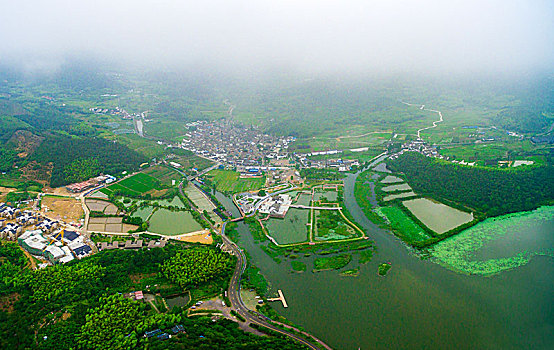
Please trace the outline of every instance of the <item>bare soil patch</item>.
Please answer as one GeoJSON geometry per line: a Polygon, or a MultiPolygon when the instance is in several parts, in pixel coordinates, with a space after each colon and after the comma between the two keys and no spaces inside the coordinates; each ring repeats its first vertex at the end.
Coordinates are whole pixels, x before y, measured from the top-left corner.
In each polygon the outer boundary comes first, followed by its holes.
{"type": "Polygon", "coordinates": [[[46,216],[65,221],[67,222],[76,221],[83,217],[84,213],[81,203],[79,200],[72,198],[62,198],[58,197],[44,196],[41,201],[42,211],[46,216]]]}

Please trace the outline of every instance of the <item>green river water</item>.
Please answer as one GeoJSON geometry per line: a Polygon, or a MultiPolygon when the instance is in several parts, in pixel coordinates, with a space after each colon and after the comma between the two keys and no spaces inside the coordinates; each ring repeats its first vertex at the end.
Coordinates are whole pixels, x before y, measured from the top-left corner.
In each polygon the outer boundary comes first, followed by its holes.
{"type": "MultiPolygon", "coordinates": [[[[552,257],[541,255],[533,256],[523,265],[489,277],[457,273],[430,260],[420,260],[398,239],[388,232],[377,227],[366,218],[353,197],[353,189],[356,175],[349,174],[345,182],[345,203],[347,208],[375,242],[378,250],[370,263],[361,266],[359,277],[343,277],[336,271],[291,273],[289,261],[276,264],[253,240],[245,223],[238,222],[239,243],[250,255],[254,264],[258,266],[271,284],[272,292],[282,288],[289,306],[286,310],[278,303],[271,304],[278,312],[337,349],[551,349],[554,345],[554,266],[552,257]],[[377,266],[383,261],[390,261],[393,267],[385,278],[377,276],[377,266]]],[[[540,249],[550,251],[554,246],[554,217],[547,218],[534,226],[517,216],[522,225],[504,223],[509,233],[504,235],[497,235],[471,257],[485,260],[505,256],[507,244],[520,242],[527,236],[532,237],[528,241],[551,245],[540,249]]],[[[217,197],[236,218],[238,213],[231,200],[218,193],[217,197]]],[[[315,256],[299,259],[306,263],[310,272],[315,256]]],[[[353,262],[345,268],[352,268],[353,262]]]]}

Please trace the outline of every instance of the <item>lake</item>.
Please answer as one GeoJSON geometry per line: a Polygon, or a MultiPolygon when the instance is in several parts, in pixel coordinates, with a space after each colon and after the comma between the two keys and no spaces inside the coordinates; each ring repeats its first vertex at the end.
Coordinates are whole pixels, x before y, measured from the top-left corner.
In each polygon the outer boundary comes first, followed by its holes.
{"type": "MultiPolygon", "coordinates": [[[[552,257],[537,256],[521,267],[490,277],[459,274],[428,260],[422,260],[412,254],[403,243],[389,232],[378,227],[367,219],[353,198],[354,174],[348,174],[345,180],[345,204],[350,213],[376,243],[378,249],[370,263],[361,266],[359,277],[343,277],[336,271],[296,274],[291,272],[289,260],[277,265],[253,240],[247,226],[243,222],[238,222],[239,242],[270,282],[273,294],[278,288],[283,290],[289,306],[286,310],[278,303],[270,304],[281,314],[337,349],[389,349],[393,348],[412,349],[519,349],[523,348],[544,349],[551,348],[554,343],[554,309],[552,305],[554,285],[554,266],[552,257]],[[385,277],[377,276],[377,266],[383,261],[390,261],[393,267],[385,277]]],[[[238,211],[229,200],[224,201],[218,198],[235,216],[238,211]]],[[[297,259],[308,264],[308,272],[313,269],[313,256],[297,259]]],[[[549,232],[554,232],[554,226],[548,226],[549,232]]],[[[346,268],[356,266],[352,262],[346,268]]]]}

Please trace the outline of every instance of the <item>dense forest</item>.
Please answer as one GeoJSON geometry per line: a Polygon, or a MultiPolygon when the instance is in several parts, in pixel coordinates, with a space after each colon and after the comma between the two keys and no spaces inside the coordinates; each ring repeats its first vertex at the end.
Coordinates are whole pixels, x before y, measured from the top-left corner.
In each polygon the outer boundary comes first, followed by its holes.
{"type": "MultiPolygon", "coordinates": [[[[156,313],[148,303],[142,303],[123,297],[120,293],[135,290],[137,277],[149,278],[150,283],[167,286],[173,284],[161,273],[161,267],[191,249],[180,245],[170,245],[163,248],[135,251],[115,250],[102,252],[82,260],[40,270],[27,269],[28,262],[21,249],[14,243],[0,244],[0,348],[8,349],[178,349],[298,349],[302,347],[285,339],[274,336],[260,337],[241,331],[236,323],[224,319],[214,322],[208,317],[188,317],[185,311],[177,307],[167,313],[156,313]],[[170,328],[178,324],[184,325],[185,333],[174,335],[170,340],[162,341],[155,337],[148,339],[143,337],[144,332],[157,329],[171,333],[170,328]]],[[[195,247],[193,251],[212,250],[208,247],[195,247]]],[[[198,288],[202,288],[202,282],[198,281],[198,288]]]]}
{"type": "Polygon", "coordinates": [[[131,172],[137,170],[140,164],[145,161],[145,157],[123,145],[100,138],[74,138],[50,133],[33,154],[32,159],[43,164],[54,163],[50,183],[52,187],[59,187],[70,183],[82,181],[102,173],[114,175],[119,175],[123,171],[131,172]]]}
{"type": "Polygon", "coordinates": [[[414,152],[409,152],[388,163],[392,170],[406,174],[409,183],[417,193],[452,201],[478,211],[488,216],[495,216],[515,212],[535,209],[542,204],[548,204],[554,202],[554,168],[550,166],[537,166],[508,169],[499,169],[465,166],[430,158],[414,152]]]}

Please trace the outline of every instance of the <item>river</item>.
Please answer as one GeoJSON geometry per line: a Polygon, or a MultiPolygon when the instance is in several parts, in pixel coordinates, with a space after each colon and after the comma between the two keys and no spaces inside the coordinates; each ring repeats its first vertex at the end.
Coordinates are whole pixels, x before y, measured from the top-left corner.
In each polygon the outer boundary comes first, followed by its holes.
{"type": "MultiPolygon", "coordinates": [[[[378,250],[371,262],[361,267],[359,277],[342,277],[336,271],[296,273],[291,273],[290,262],[285,260],[280,265],[273,261],[253,240],[246,225],[238,222],[239,245],[245,249],[270,283],[273,291],[282,288],[289,306],[286,310],[278,302],[271,305],[281,314],[337,349],[389,349],[393,348],[414,349],[495,349],[526,348],[541,349],[551,348],[554,343],[554,265],[551,257],[537,256],[524,266],[489,277],[459,274],[428,260],[420,260],[397,238],[369,221],[355,201],[353,193],[354,183],[358,174],[349,174],[345,181],[345,206],[375,242],[378,250]],[[392,262],[393,267],[385,278],[377,276],[377,265],[385,261],[392,262]]],[[[231,200],[218,193],[217,198],[236,217],[238,212],[231,200]]],[[[314,257],[302,258],[310,271],[314,257]]]]}

